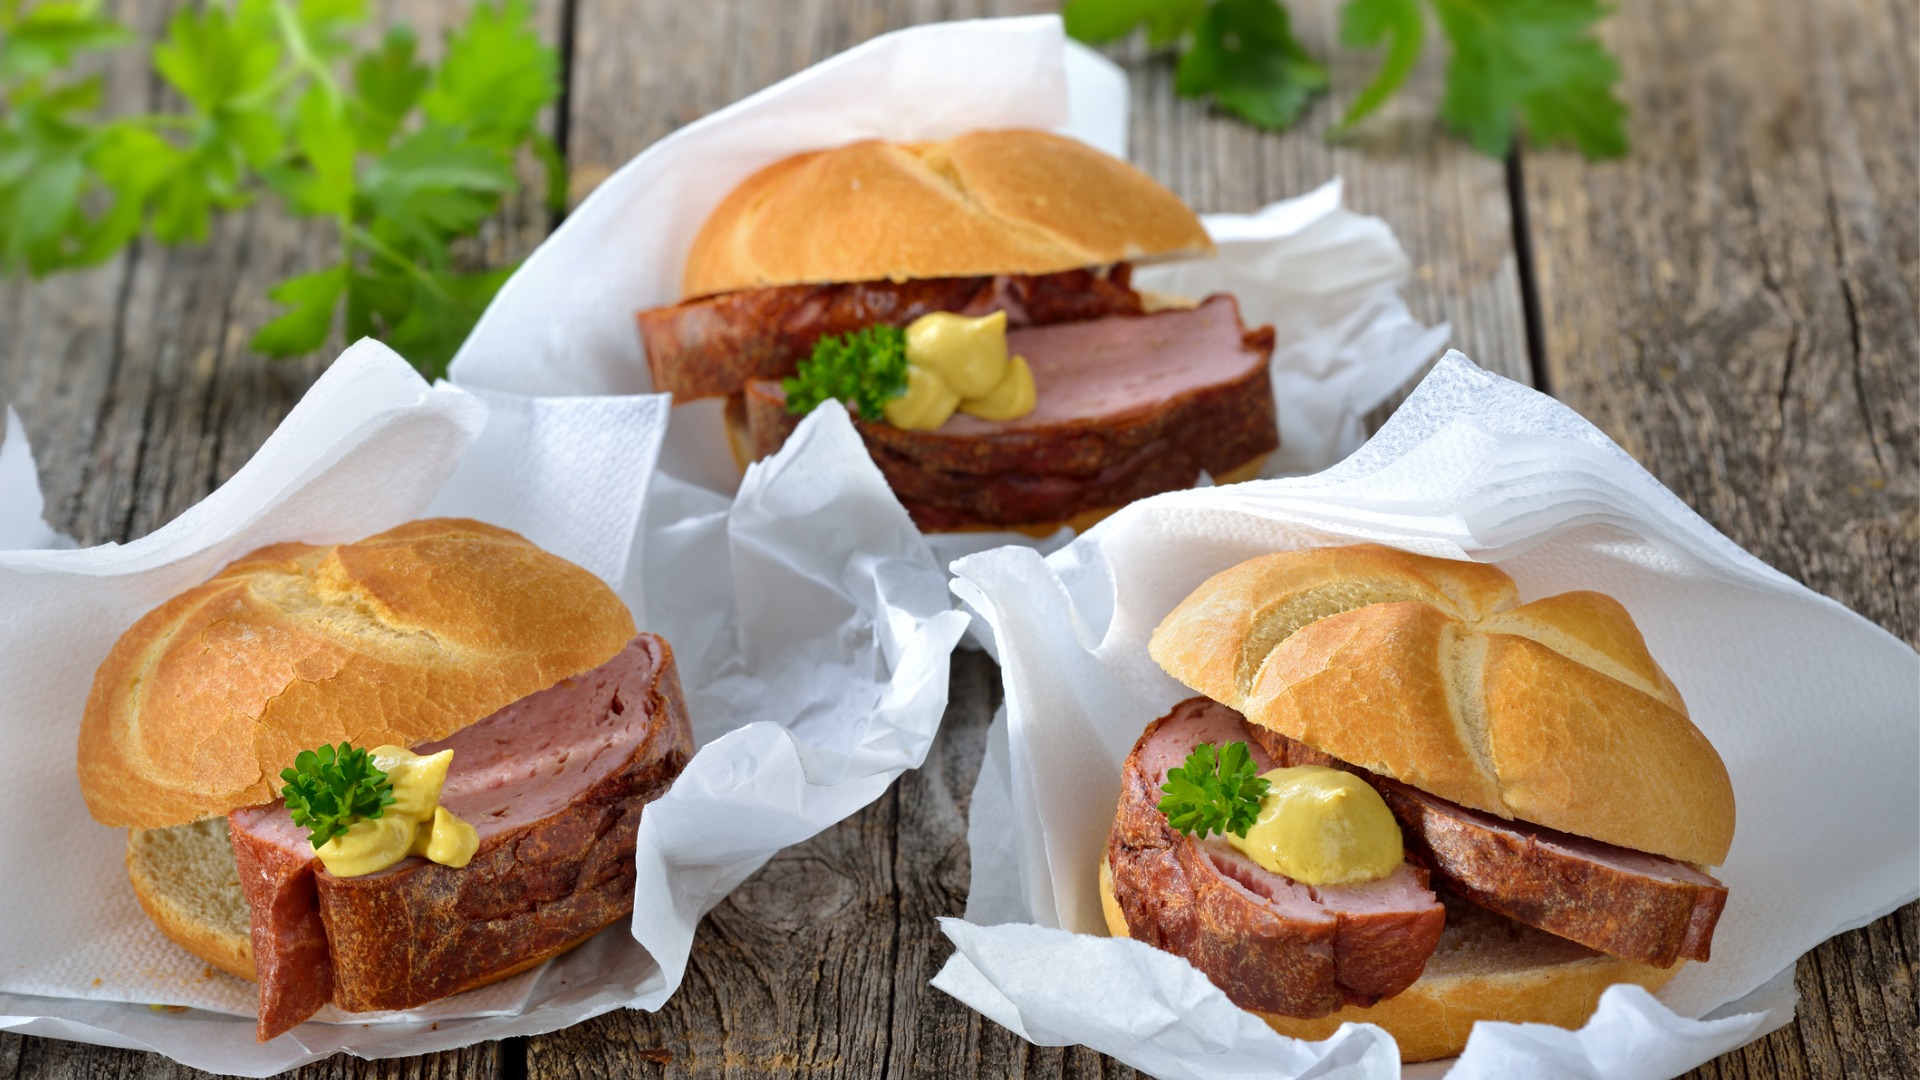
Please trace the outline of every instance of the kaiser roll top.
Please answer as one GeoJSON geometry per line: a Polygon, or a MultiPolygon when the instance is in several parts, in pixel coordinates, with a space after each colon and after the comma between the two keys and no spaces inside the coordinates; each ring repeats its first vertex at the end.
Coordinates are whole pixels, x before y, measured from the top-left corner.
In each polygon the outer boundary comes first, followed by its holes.
{"type": "Polygon", "coordinates": [[[446,736],[530,694],[606,662],[634,637],[636,629],[626,605],[599,578],[505,530],[468,520],[437,519],[414,522],[355,543],[328,546],[288,543],[257,550],[142,617],[120,639],[97,671],[80,732],[78,764],[81,788],[93,817],[108,825],[156,828],[189,822],[274,798],[280,773],[300,751],[325,743],[414,745],[446,736]]]}
{"type": "Polygon", "coordinates": [[[1569,592],[1521,605],[1511,578],[1492,566],[1424,557],[1374,545],[1299,550],[1252,559],[1210,578],[1166,617],[1151,636],[1150,655],[1175,678],[1260,724],[1354,764],[1478,810],[1692,863],[1715,866],[1725,860],[1735,826],[1731,781],[1717,753],[1688,717],[1684,700],[1650,654],[1630,616],[1617,601],[1596,592],[1569,592]]]}
{"type": "Polygon", "coordinates": [[[712,213],[692,245],[683,275],[682,294],[691,298],[755,286],[1008,274],[1043,274],[1130,260],[1162,259],[1212,252],[1213,245],[1193,212],[1174,194],[1129,164],[1070,138],[1030,129],[974,132],[939,143],[892,143],[870,140],[784,159],[747,178],[712,213]]]}

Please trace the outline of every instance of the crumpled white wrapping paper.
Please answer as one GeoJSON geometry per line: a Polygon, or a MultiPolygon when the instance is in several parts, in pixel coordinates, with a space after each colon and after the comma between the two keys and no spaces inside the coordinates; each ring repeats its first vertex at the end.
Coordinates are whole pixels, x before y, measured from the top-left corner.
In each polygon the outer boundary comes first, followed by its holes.
{"type": "MultiPolygon", "coordinates": [[[[1051,15],[927,25],[878,37],[677,131],[638,155],[600,185],[507,283],[450,366],[455,383],[523,393],[628,394],[652,389],[633,312],[677,301],[686,251],[710,212],[743,178],[788,155],[868,138],[931,140],[989,127],[1055,128],[1118,156],[1126,156],[1128,103],[1126,75],[1101,55],[1064,39],[1059,18],[1051,15]]],[[[1328,466],[1363,442],[1362,417],[1405,383],[1447,340],[1447,328],[1418,324],[1396,293],[1411,265],[1384,222],[1343,209],[1338,181],[1251,214],[1215,214],[1202,219],[1221,250],[1216,258],[1137,268],[1139,286],[1198,297],[1221,290],[1236,294],[1248,325],[1272,323],[1279,336],[1272,365],[1283,446],[1267,463],[1267,475],[1299,474],[1328,466]]],[[[731,493],[740,475],[727,446],[717,399],[675,408],[662,463],[663,472],[715,493],[731,493]]],[[[941,562],[1004,543],[1036,543],[1017,532],[930,536],[941,562]]]]}
{"type": "Polygon", "coordinates": [[[1719,876],[1730,892],[1709,965],[1689,964],[1657,994],[1616,986],[1584,1030],[1482,1023],[1457,1061],[1407,1067],[1410,1077],[1664,1077],[1674,1075],[1788,1022],[1794,959],[1827,937],[1871,921],[1920,895],[1920,656],[1882,629],[1764,565],[1710,527],[1591,425],[1554,400],[1449,355],[1363,450],[1321,475],[1164,495],[1128,508],[1050,557],[1008,547],[958,561],[953,587],[992,627],[1007,691],[971,805],[972,888],[965,920],[942,921],[957,950],[933,984],[1037,1043],[1084,1043],[1162,1077],[1292,1076],[1391,1077],[1402,1074],[1389,1036],[1371,1025],[1348,1025],[1318,1045],[1285,1039],[1241,1011],[1185,961],[1133,941],[1106,938],[1095,872],[1118,797],[1121,764],[1144,726],[1189,694],[1147,657],[1147,638],[1162,616],[1207,576],[1261,552],[1321,544],[1376,541],[1435,556],[1495,562],[1515,577],[1525,599],[1583,587],[1608,592],[1625,603],[1731,772],[1740,814],[1735,844],[1719,876]]]}
{"type": "MultiPolygon", "coordinates": [[[[949,654],[966,620],[951,608],[943,574],[864,453],[842,409],[809,418],[783,453],[757,466],[734,499],[667,484],[648,495],[668,406],[664,396],[532,397],[427,384],[385,347],[365,341],[344,352],[239,474],[197,506],[142,540],[81,550],[0,549],[0,736],[9,748],[9,780],[0,793],[0,1005],[0,1030],[153,1050],[212,1072],[265,1076],[341,1050],[365,1057],[408,1055],[566,1026],[615,1007],[659,1008],[679,985],[699,917],[782,847],[809,837],[871,802],[901,772],[923,761],[945,707],[949,654]],[[74,778],[75,737],[94,669],[118,635],[143,613],[249,550],[278,540],[354,540],[419,515],[470,515],[509,527],[594,571],[621,591],[641,623],[674,645],[701,749],[673,788],[642,816],[634,921],[523,975],[405,1013],[349,1014],[331,1010],[264,1046],[254,1043],[255,987],[209,969],[163,938],[138,909],[122,869],[124,834],[89,818],[74,778]]],[[[15,422],[0,449],[0,537],[50,542],[24,437],[15,422]]]]}

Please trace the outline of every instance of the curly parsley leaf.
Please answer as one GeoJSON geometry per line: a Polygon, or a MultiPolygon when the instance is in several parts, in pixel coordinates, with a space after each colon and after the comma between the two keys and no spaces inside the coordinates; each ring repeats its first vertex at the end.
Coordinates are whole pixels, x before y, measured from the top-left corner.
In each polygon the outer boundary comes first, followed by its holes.
{"type": "Polygon", "coordinates": [[[796,376],[782,381],[787,397],[786,410],[793,415],[806,415],[825,400],[838,400],[848,405],[860,419],[882,421],[884,403],[905,391],[907,362],[904,330],[890,325],[876,325],[850,334],[823,337],[816,342],[810,356],[799,363],[796,376]]]}
{"type": "Polygon", "coordinates": [[[1257,818],[1271,783],[1259,776],[1246,742],[1232,742],[1218,749],[1206,742],[1195,747],[1183,766],[1169,770],[1162,791],[1166,795],[1157,806],[1176,830],[1204,838],[1209,832],[1230,833],[1244,837],[1257,818]]]}
{"type": "Polygon", "coordinates": [[[1175,91],[1189,97],[1211,94],[1217,105],[1260,127],[1283,128],[1293,123],[1312,96],[1326,88],[1329,74],[1294,37],[1288,12],[1274,0],[1215,0],[1195,26],[1192,44],[1177,63],[1175,91]]]}
{"type": "Polygon", "coordinates": [[[285,785],[281,791],[294,825],[309,829],[309,843],[316,849],[335,837],[344,834],[355,820],[380,818],[395,799],[387,774],[375,766],[368,751],[344,742],[337,747],[328,744],[297,754],[294,765],[279,774],[285,785]]]}
{"type": "Polygon", "coordinates": [[[1627,109],[1611,91],[1621,74],[1617,63],[1593,33],[1593,26],[1611,10],[1598,0],[1432,0],[1441,26],[1453,49],[1440,109],[1442,119],[1490,156],[1505,156],[1513,143],[1517,117],[1525,121],[1529,134],[1540,143],[1570,142],[1589,158],[1620,157],[1629,149],[1625,121],[1627,109]]]}

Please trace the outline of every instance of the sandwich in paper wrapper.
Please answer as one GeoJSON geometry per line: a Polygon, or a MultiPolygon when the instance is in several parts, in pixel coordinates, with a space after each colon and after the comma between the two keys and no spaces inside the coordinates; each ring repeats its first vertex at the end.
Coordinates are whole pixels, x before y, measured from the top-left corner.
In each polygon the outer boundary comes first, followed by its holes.
{"type": "MultiPolygon", "coordinates": [[[[10,691],[0,716],[19,778],[0,799],[15,827],[0,842],[9,915],[0,931],[0,1030],[158,1051],[189,1065],[223,1073],[266,1076],[343,1050],[365,1058],[409,1055],[563,1027],[617,1007],[659,1008],[679,985],[699,917],[775,854],[859,810],[925,756],[945,706],[949,654],[963,627],[934,560],[858,446],[843,412],[823,409],[781,454],[755,468],[734,499],[687,512],[671,503],[642,523],[667,405],[661,396],[533,398],[425,384],[398,356],[371,342],[344,352],[239,474],[175,521],[132,543],[74,550],[24,548],[0,552],[0,674],[10,691]],[[409,556],[447,543],[509,568],[531,563],[534,584],[565,581],[564,604],[613,604],[594,626],[622,640],[639,626],[625,667],[596,682],[593,671],[499,712],[505,724],[553,712],[607,680],[632,703],[667,712],[697,750],[666,789],[646,788],[627,866],[607,866],[601,880],[632,885],[602,902],[633,913],[532,969],[406,1010],[345,1011],[330,1005],[278,1038],[256,1042],[260,992],[164,938],[128,889],[127,832],[95,823],[74,779],[74,745],[95,673],[124,629],[228,566],[225,582],[285,572],[338,543],[364,567],[383,550],[409,556]],[[685,693],[644,685],[664,660],[685,693]],[[783,609],[768,600],[805,591],[807,605],[783,609]]],[[[25,442],[11,419],[0,474],[10,479],[0,524],[11,536],[34,535],[40,500],[25,442]]],[[[503,613],[502,628],[542,616],[537,606],[503,613]]],[[[409,861],[392,873],[466,873],[409,861]]]]}
{"type": "MultiPolygon", "coordinates": [[[[777,445],[794,422],[781,376],[827,331],[887,329],[922,311],[1005,318],[1005,352],[1032,354],[1032,414],[989,421],[956,395],[927,431],[856,416],[856,429],[942,559],[1005,542],[1061,541],[1054,524],[1082,524],[1137,494],[1245,474],[1284,475],[1325,467],[1360,444],[1363,417],[1439,353],[1447,329],[1421,326],[1396,293],[1410,264],[1384,223],[1343,209],[1338,181],[1251,214],[1194,215],[1171,193],[1126,164],[1127,78],[1113,63],[1065,39],[1056,16],[920,26],[872,40],[670,135],[614,173],[509,280],[450,368],[460,384],[523,393],[673,392],[675,401],[661,469],[677,483],[721,496],[733,490],[742,462],[777,445]]],[[[906,326],[908,361],[915,361],[917,322],[906,326]]]]}
{"type": "MultiPolygon", "coordinates": [[[[987,623],[1006,683],[1006,710],[994,721],[969,824],[974,873],[966,918],[942,920],[957,950],[933,984],[1036,1043],[1084,1043],[1158,1076],[1319,1075],[1331,1067],[1353,1076],[1673,1076],[1789,1022],[1794,959],[1829,936],[1869,922],[1914,899],[1920,871],[1920,787],[1911,764],[1920,750],[1920,656],[1881,629],[1758,562],[1698,518],[1597,430],[1552,400],[1449,354],[1361,452],[1315,476],[1164,495],[1135,504],[1050,556],[1007,547],[957,561],[953,589],[987,623]],[[1726,889],[1709,962],[1684,964],[1654,993],[1616,978],[1583,1029],[1485,1021],[1473,1026],[1458,1059],[1401,1066],[1401,1056],[1428,1057],[1348,1008],[1306,1040],[1283,1037],[1179,955],[1109,935],[1110,928],[1152,931],[1151,899],[1115,920],[1113,901],[1121,843],[1122,768],[1150,721],[1193,724],[1191,691],[1154,661],[1203,686],[1173,633],[1207,631],[1193,613],[1219,605],[1224,572],[1259,556],[1360,543],[1383,546],[1346,557],[1363,564],[1446,570],[1419,557],[1492,563],[1445,586],[1462,604],[1471,588],[1516,588],[1519,601],[1609,595],[1579,604],[1628,615],[1711,747],[1695,773],[1726,769],[1740,822],[1677,822],[1667,830],[1688,863],[1724,856],[1712,873],[1726,889]]],[[[1645,740],[1627,740],[1615,786],[1661,771],[1645,740]]],[[[1722,799],[1705,788],[1670,795],[1687,819],[1722,799]]],[[[1314,753],[1354,736],[1327,717],[1314,753]]],[[[1453,869],[1436,849],[1426,855],[1437,879],[1453,869]]],[[[1358,634],[1344,615],[1309,624],[1358,634]]],[[[1264,725],[1274,722],[1270,706],[1243,698],[1264,725]]],[[[1613,765],[1597,757],[1581,770],[1605,778],[1613,765]]],[[[1376,777],[1390,800],[1413,789],[1376,777]]],[[[1485,918],[1449,903],[1446,917],[1485,918]]],[[[1243,969],[1223,977],[1245,993],[1243,969]]]]}

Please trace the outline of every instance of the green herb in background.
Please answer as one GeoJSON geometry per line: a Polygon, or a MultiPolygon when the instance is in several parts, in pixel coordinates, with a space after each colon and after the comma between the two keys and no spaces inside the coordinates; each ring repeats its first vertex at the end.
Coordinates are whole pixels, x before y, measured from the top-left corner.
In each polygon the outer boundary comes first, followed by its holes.
{"type": "Polygon", "coordinates": [[[431,377],[439,374],[512,268],[467,272],[453,266],[453,242],[473,235],[518,186],[516,163],[527,152],[546,165],[549,205],[564,200],[564,170],[555,147],[536,125],[539,114],[559,93],[558,58],[533,30],[531,0],[478,3],[465,25],[448,35],[444,58],[433,68],[418,59],[412,31],[396,26],[371,48],[355,48],[349,37],[368,22],[367,0],[229,0],[181,10],[151,52],[152,68],[180,98],[169,111],[101,118],[102,80],[64,74],[79,53],[122,47],[132,36],[101,13],[98,0],[0,0],[0,270],[40,275],[102,263],[142,234],[168,244],[205,241],[213,213],[247,205],[264,192],[275,195],[295,214],[329,219],[337,228],[340,258],[331,266],[281,282],[267,292],[287,310],[259,330],[253,347],[279,357],[319,349],[339,315],[349,338],[380,337],[431,377]]]}
{"type": "Polygon", "coordinates": [[[1210,831],[1225,835],[1230,832],[1244,838],[1257,819],[1271,782],[1259,776],[1247,743],[1236,741],[1217,749],[1210,743],[1196,745],[1183,766],[1169,770],[1161,790],[1166,795],[1157,806],[1176,830],[1204,838],[1210,831]]]}
{"type": "Polygon", "coordinates": [[[310,829],[309,844],[317,849],[331,839],[344,833],[355,820],[382,818],[385,808],[396,801],[387,775],[373,764],[369,751],[344,742],[337,747],[325,745],[298,753],[293,767],[281,771],[282,793],[294,825],[310,829]]]}
{"type": "Polygon", "coordinates": [[[850,406],[859,418],[877,422],[884,418],[883,404],[905,390],[907,370],[904,330],[881,323],[849,334],[823,337],[816,342],[809,357],[799,363],[796,376],[782,380],[787,399],[786,406],[789,414],[806,415],[825,400],[838,400],[850,406]]]}
{"type": "MultiPolygon", "coordinates": [[[[1520,120],[1531,138],[1541,143],[1568,142],[1590,158],[1618,157],[1626,152],[1625,107],[1611,91],[1621,72],[1592,29],[1611,9],[1599,0],[1343,0],[1339,40],[1348,48],[1384,48],[1380,69],[1350,105],[1334,132],[1346,133],[1390,99],[1416,67],[1425,42],[1429,9],[1451,47],[1440,118],[1489,156],[1507,155],[1520,120]]],[[[1295,122],[1309,99],[1328,85],[1327,71],[1293,36],[1287,10],[1274,0],[1066,0],[1064,14],[1069,35],[1092,44],[1119,40],[1144,25],[1152,48],[1180,47],[1175,86],[1183,97],[1211,96],[1218,106],[1262,127],[1283,128],[1295,122]]]]}

